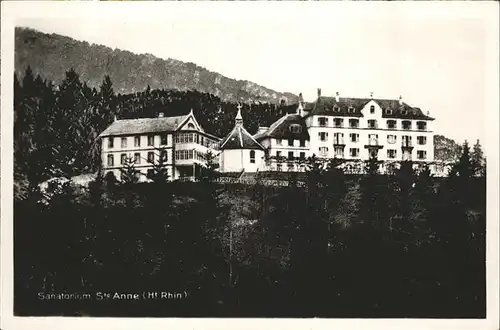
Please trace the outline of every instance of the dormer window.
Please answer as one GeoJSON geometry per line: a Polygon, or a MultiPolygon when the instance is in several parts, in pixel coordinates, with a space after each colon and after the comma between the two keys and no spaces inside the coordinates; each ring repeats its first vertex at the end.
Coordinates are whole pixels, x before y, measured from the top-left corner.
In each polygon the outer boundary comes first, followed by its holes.
{"type": "Polygon", "coordinates": [[[405,109],[401,110],[401,112],[402,115],[407,115],[408,113],[409,112],[405,109]]]}
{"type": "Polygon", "coordinates": [[[387,115],[392,115],[393,111],[392,113],[392,109],[386,109],[385,111],[387,115]]]}
{"type": "Polygon", "coordinates": [[[340,107],[336,105],[333,107],[334,112],[335,111],[336,112],[340,112],[340,107]]]}
{"type": "Polygon", "coordinates": [[[302,131],[302,126],[298,124],[293,124],[289,126],[289,130],[293,133],[301,133],[302,131]]]}
{"type": "Polygon", "coordinates": [[[370,113],[373,114],[375,113],[375,107],[376,106],[372,105],[370,107],[370,113]]]}
{"type": "Polygon", "coordinates": [[[354,107],[350,106],[348,109],[349,114],[350,113],[354,113],[355,111],[354,107]]]}
{"type": "Polygon", "coordinates": [[[413,115],[416,115],[418,113],[416,112],[418,111],[414,110],[412,111],[413,115]]]}

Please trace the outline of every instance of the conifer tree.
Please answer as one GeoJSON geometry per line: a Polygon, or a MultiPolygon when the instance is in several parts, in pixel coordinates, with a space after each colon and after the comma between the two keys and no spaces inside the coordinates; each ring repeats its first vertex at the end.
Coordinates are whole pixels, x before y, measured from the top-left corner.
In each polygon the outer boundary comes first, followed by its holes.
{"type": "Polygon", "coordinates": [[[477,176],[485,176],[485,161],[484,154],[479,140],[479,138],[474,146],[473,145],[473,150],[471,154],[471,162],[473,170],[474,175],[477,176]]]}

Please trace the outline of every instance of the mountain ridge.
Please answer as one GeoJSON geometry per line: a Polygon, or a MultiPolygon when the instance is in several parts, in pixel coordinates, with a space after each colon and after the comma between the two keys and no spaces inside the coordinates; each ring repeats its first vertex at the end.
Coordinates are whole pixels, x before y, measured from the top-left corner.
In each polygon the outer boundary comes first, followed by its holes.
{"type": "Polygon", "coordinates": [[[110,76],[117,92],[123,94],[134,93],[144,90],[149,86],[154,89],[196,90],[215,95],[228,102],[258,102],[279,103],[283,99],[287,103],[296,103],[299,97],[289,92],[279,92],[248,80],[242,80],[231,78],[210,70],[192,62],[186,62],[171,58],[164,59],[147,52],[138,54],[130,51],[89,42],[77,40],[70,37],[57,34],[44,33],[28,27],[15,27],[15,71],[20,76],[29,65],[34,73],[57,84],[62,80],[67,69],[73,68],[90,87],[98,87],[106,74],[110,76]]]}

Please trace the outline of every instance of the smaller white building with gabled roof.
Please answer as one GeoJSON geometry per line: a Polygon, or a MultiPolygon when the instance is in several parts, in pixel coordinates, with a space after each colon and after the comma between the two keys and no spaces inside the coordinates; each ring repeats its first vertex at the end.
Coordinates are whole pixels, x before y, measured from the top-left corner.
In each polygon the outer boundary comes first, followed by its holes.
{"type": "Polygon", "coordinates": [[[221,142],[219,147],[220,153],[220,172],[256,172],[262,167],[265,157],[264,147],[252,137],[252,135],[244,128],[242,115],[241,114],[241,106],[238,106],[238,112],[235,121],[235,126],[231,131],[221,142]]]}

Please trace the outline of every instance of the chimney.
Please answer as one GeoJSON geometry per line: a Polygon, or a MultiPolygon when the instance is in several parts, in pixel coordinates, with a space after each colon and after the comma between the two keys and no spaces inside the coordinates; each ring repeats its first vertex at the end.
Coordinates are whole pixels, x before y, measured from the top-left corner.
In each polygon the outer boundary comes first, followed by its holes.
{"type": "Polygon", "coordinates": [[[321,96],[321,88],[318,88],[317,91],[318,98],[322,97],[321,96]]]}
{"type": "Polygon", "coordinates": [[[114,121],[117,121],[117,117],[118,116],[114,115],[114,121]]]}
{"type": "Polygon", "coordinates": [[[340,98],[339,96],[339,92],[336,92],[336,98],[335,96],[336,102],[339,102],[340,98]]]}
{"type": "Polygon", "coordinates": [[[162,112],[161,111],[158,115],[158,118],[163,118],[164,117],[164,113],[162,112]]]}
{"type": "Polygon", "coordinates": [[[399,99],[399,104],[402,105],[403,105],[402,97],[400,94],[399,99]]]}
{"type": "Polygon", "coordinates": [[[304,100],[303,97],[302,93],[299,93],[299,97],[298,100],[299,104],[303,103],[304,100]]]}
{"type": "Polygon", "coordinates": [[[373,99],[373,92],[370,92],[370,99],[373,99]]]}

